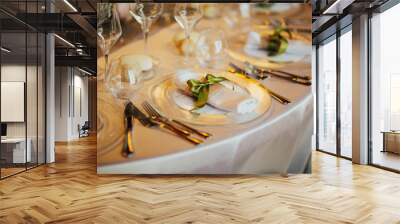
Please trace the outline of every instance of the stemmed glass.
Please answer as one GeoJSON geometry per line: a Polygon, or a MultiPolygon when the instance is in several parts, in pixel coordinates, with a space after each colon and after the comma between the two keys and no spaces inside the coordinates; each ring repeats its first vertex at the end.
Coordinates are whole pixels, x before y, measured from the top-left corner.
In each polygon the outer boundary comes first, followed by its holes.
{"type": "Polygon", "coordinates": [[[97,18],[98,19],[97,24],[97,36],[98,42],[100,47],[104,53],[105,57],[105,69],[107,72],[108,61],[108,57],[112,47],[117,43],[122,34],[122,30],[119,17],[114,4],[108,3],[102,3],[104,4],[99,4],[99,8],[97,18]]]}
{"type": "Polygon", "coordinates": [[[217,30],[209,28],[201,32],[198,40],[196,44],[196,50],[195,54],[200,65],[200,66],[215,69],[220,69],[226,66],[227,62],[227,55],[225,51],[227,47],[227,43],[223,31],[219,29],[217,30]]]}
{"type": "MultiPolygon", "coordinates": [[[[185,38],[188,43],[190,40],[190,35],[195,26],[201,18],[203,14],[201,7],[199,3],[179,3],[181,4],[176,4],[174,11],[174,17],[177,22],[185,32],[185,38]]],[[[184,64],[189,64],[189,52],[185,51],[184,60],[184,64]]]]}
{"type": "Polygon", "coordinates": [[[125,65],[120,63],[120,59],[115,60],[111,60],[107,71],[108,75],[106,84],[108,89],[115,98],[122,99],[127,99],[135,95],[136,90],[140,88],[140,83],[142,83],[140,72],[138,72],[136,68],[129,65],[125,65]]]}
{"type": "Polygon", "coordinates": [[[148,36],[152,23],[157,20],[162,13],[163,11],[163,4],[159,3],[141,3],[137,2],[139,3],[131,3],[129,7],[129,12],[134,19],[141,25],[142,33],[143,31],[144,47],[144,52],[147,53],[147,48],[148,36]]]}

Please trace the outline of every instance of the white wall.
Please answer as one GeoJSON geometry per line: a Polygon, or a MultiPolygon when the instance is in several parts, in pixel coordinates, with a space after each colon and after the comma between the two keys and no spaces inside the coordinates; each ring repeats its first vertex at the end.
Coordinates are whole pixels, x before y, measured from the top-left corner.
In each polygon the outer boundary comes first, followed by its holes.
{"type": "MultiPolygon", "coordinates": [[[[11,64],[1,65],[1,81],[11,81],[26,82],[25,78],[26,74],[26,68],[28,73],[29,85],[32,86],[36,86],[36,80],[30,79],[29,74],[36,74],[36,67],[30,66],[25,67],[25,65],[11,64]]],[[[8,137],[25,137],[25,122],[7,122],[7,133],[8,137]]],[[[27,105],[36,108],[36,88],[27,88],[27,98],[28,96],[27,103],[29,104],[34,103],[31,105],[27,105]]],[[[27,113],[29,125],[28,123],[28,128],[35,126],[34,129],[36,129],[36,113],[27,113]],[[31,124],[32,121],[35,124],[31,124]]],[[[7,108],[1,108],[1,110],[7,110],[7,108]]],[[[31,131],[30,133],[28,129],[28,138],[31,131]]],[[[33,110],[36,111],[36,109],[33,110]]],[[[36,136],[36,131],[35,134],[36,136]]]]}
{"type": "Polygon", "coordinates": [[[1,81],[1,108],[5,108],[1,110],[1,122],[24,122],[25,94],[25,82],[9,82],[1,81]]]}
{"type": "Polygon", "coordinates": [[[79,133],[77,128],[78,124],[83,125],[85,121],[88,121],[88,78],[86,77],[81,76],[79,72],[79,75],[74,75],[74,94],[75,105],[73,109],[73,112],[75,109],[75,113],[73,113],[72,126],[72,136],[77,137],[78,137],[79,133]],[[81,95],[78,99],[79,94],[81,95]],[[81,92],[79,93],[78,92],[79,90],[81,92]],[[80,99],[80,103],[78,102],[80,99]],[[81,108],[78,107],[81,106],[81,108]]]}
{"type": "Polygon", "coordinates": [[[80,71],[75,68],[69,67],[56,67],[55,72],[55,113],[55,141],[70,141],[79,137],[78,128],[78,124],[83,125],[88,119],[88,78],[84,76],[80,71]],[[80,111],[79,105],[81,105],[81,113],[80,111]]]}
{"type": "MultiPolygon", "coordinates": [[[[16,82],[14,81],[21,82],[25,82],[25,76],[26,72],[25,69],[26,69],[25,65],[20,65],[14,64],[16,65],[2,65],[1,68],[1,81],[4,82],[16,82]]],[[[17,127],[19,126],[18,123],[24,123],[22,122],[18,122],[16,123],[8,123],[8,128],[11,133],[17,134],[18,132],[17,127]]],[[[1,108],[1,111],[9,109],[7,108],[1,108]]],[[[19,137],[21,137],[25,135],[24,131],[19,137]]],[[[21,109],[24,110],[24,108],[21,109]]],[[[6,96],[1,96],[4,97],[6,96]]]]}
{"type": "Polygon", "coordinates": [[[67,67],[56,67],[55,70],[55,96],[54,94],[55,100],[55,114],[54,112],[55,118],[55,141],[68,141],[68,122],[69,112],[68,110],[69,106],[68,99],[69,101],[68,91],[70,80],[69,82],[70,77],[68,75],[68,71],[69,71],[67,67]]]}
{"type": "MultiPolygon", "coordinates": [[[[26,135],[31,144],[30,146],[32,153],[33,162],[36,162],[36,158],[40,158],[38,162],[43,163],[44,161],[44,150],[45,145],[44,138],[45,133],[44,128],[45,123],[44,118],[44,92],[43,85],[44,87],[43,79],[44,75],[40,66],[39,67],[22,64],[3,64],[1,67],[1,82],[22,82],[26,83],[26,107],[25,105],[21,108],[21,112],[26,114],[26,121],[18,122],[7,122],[7,137],[12,138],[25,138],[26,135]],[[40,155],[37,157],[37,152],[40,155]]],[[[9,107],[3,107],[0,109],[4,112],[9,112],[13,113],[13,111],[6,111],[13,109],[9,107]]],[[[2,98],[7,96],[2,95],[2,98]]],[[[24,95],[24,92],[20,93],[24,95]]]]}
{"type": "MultiPolygon", "coordinates": [[[[2,65],[1,68],[1,81],[18,81],[25,82],[25,65],[19,65],[15,64],[17,65],[2,65]]],[[[23,122],[17,122],[15,123],[7,123],[7,136],[10,137],[25,137],[25,123],[23,122]]],[[[5,110],[8,108],[1,108],[1,110],[5,110]]]]}

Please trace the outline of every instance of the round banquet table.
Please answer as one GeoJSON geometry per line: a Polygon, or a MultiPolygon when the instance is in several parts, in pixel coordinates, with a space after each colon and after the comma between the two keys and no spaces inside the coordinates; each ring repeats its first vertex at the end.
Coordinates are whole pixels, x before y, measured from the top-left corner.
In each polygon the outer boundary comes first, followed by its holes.
{"type": "MultiPolygon", "coordinates": [[[[102,174],[236,174],[303,173],[309,171],[311,152],[311,139],[313,128],[313,98],[310,86],[305,86],[275,78],[268,78],[261,82],[271,90],[283,95],[291,100],[291,104],[283,105],[274,100],[269,111],[256,119],[247,123],[223,126],[191,126],[214,134],[202,144],[195,146],[173,135],[157,129],[143,127],[136,119],[134,134],[135,155],[131,158],[124,158],[121,154],[122,145],[124,137],[124,118],[123,114],[125,101],[114,98],[104,85],[104,76],[100,71],[104,70],[104,58],[98,58],[98,121],[97,144],[97,173],[102,174]]],[[[160,61],[157,67],[157,77],[146,83],[132,97],[132,102],[141,109],[141,102],[149,98],[148,89],[165,75],[172,74],[179,65],[177,58],[177,52],[172,41],[175,33],[181,31],[176,23],[159,30],[149,38],[149,46],[160,61]]],[[[301,61],[277,66],[282,70],[311,76],[311,60],[309,56],[301,61]]],[[[129,41],[125,40],[124,46],[114,51],[110,56],[110,61],[122,55],[132,54],[143,50],[143,42],[136,40],[129,41]]],[[[212,26],[216,21],[203,19],[198,25],[199,29],[212,26]]]]}

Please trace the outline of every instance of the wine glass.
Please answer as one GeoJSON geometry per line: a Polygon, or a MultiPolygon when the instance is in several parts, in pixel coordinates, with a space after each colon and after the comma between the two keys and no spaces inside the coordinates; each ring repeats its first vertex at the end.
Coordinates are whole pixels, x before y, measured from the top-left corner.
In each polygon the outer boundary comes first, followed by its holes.
{"type": "MultiPolygon", "coordinates": [[[[185,38],[188,43],[189,43],[190,39],[190,35],[195,26],[201,18],[203,14],[201,7],[199,3],[179,3],[181,4],[176,4],[174,11],[174,17],[177,22],[185,32],[185,38]]],[[[184,54],[184,64],[189,64],[189,52],[185,51],[184,54]]]]}
{"type": "Polygon", "coordinates": [[[97,16],[97,40],[101,49],[102,49],[104,53],[105,63],[106,72],[107,72],[108,60],[108,56],[110,53],[111,49],[118,41],[122,34],[122,30],[121,25],[118,14],[113,4],[109,3],[104,3],[99,5],[99,8],[97,16]]]}
{"type": "Polygon", "coordinates": [[[147,48],[148,36],[150,28],[153,22],[157,20],[162,13],[163,11],[163,4],[159,3],[131,3],[129,6],[129,12],[134,19],[141,25],[142,33],[143,31],[144,46],[144,50],[145,54],[147,52],[147,48]]]}
{"type": "Polygon", "coordinates": [[[220,30],[210,29],[206,29],[200,33],[200,36],[196,44],[196,56],[200,66],[215,69],[220,69],[226,66],[227,62],[227,55],[225,51],[227,47],[227,43],[223,31],[219,29],[220,30]]]}
{"type": "Polygon", "coordinates": [[[115,60],[111,60],[109,65],[108,74],[106,82],[106,86],[113,96],[119,99],[128,99],[135,94],[133,94],[140,86],[139,84],[143,81],[141,78],[140,73],[135,66],[121,64],[119,58],[115,60]]]}

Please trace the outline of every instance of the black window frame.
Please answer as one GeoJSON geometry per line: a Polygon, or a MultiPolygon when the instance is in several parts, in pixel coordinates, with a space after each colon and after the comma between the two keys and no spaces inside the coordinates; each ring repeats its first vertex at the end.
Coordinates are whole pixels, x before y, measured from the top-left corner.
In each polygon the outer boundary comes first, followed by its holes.
{"type": "Polygon", "coordinates": [[[342,155],[341,150],[341,130],[340,107],[341,100],[340,93],[341,70],[340,63],[340,37],[346,33],[351,32],[352,24],[351,22],[342,28],[338,26],[336,28],[336,32],[315,44],[316,54],[315,60],[316,66],[315,74],[316,80],[316,151],[322,152],[331,155],[346,159],[347,160],[352,160],[352,158],[342,155]],[[320,108],[319,97],[319,74],[319,49],[320,45],[332,41],[336,41],[336,62],[335,60],[336,66],[336,153],[329,152],[319,147],[319,133],[320,129],[319,124],[319,112],[320,108]]]}

